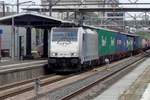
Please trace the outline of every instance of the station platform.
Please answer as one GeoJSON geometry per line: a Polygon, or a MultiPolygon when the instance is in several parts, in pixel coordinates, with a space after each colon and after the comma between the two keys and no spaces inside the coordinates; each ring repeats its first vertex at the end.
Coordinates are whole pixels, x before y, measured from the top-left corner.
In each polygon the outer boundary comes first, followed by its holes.
{"type": "Polygon", "coordinates": [[[14,65],[14,67],[16,63],[17,65],[20,64],[28,63],[33,62],[46,62],[46,60],[44,59],[40,59],[36,60],[38,59],[28,60],[14,60],[10,58],[2,58],[0,61],[0,67],[7,65],[14,65]]]}
{"type": "Polygon", "coordinates": [[[45,59],[39,59],[25,60],[16,60],[9,58],[2,58],[0,61],[0,75],[2,71],[3,72],[13,70],[11,71],[15,70],[13,71],[20,69],[27,68],[31,68],[35,66],[37,66],[38,68],[38,66],[47,64],[47,60],[45,59]]]}
{"type": "Polygon", "coordinates": [[[13,60],[10,58],[6,58],[8,59],[1,59],[0,66],[0,86],[6,85],[9,84],[13,84],[13,83],[22,81],[35,78],[38,77],[39,77],[45,74],[45,67],[47,64],[47,60],[42,59],[36,60],[38,59],[32,60],[13,60]]]}
{"type": "Polygon", "coordinates": [[[109,88],[101,94],[99,96],[95,97],[95,99],[94,100],[150,100],[150,96],[149,99],[147,99],[147,94],[150,94],[150,93],[146,93],[148,92],[146,91],[150,89],[147,89],[148,85],[150,82],[150,58],[149,58],[142,63],[136,68],[127,75],[122,78],[116,83],[114,84],[109,88]],[[146,99],[145,97],[146,94],[146,99]]]}

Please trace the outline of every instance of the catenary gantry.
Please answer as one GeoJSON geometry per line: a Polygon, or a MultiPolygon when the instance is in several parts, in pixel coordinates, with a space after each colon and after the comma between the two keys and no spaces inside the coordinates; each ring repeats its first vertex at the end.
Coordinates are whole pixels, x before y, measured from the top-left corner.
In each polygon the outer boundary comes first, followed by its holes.
{"type": "Polygon", "coordinates": [[[9,16],[3,17],[0,18],[0,24],[3,25],[10,25],[18,27],[25,27],[26,29],[26,54],[25,56],[30,58],[31,56],[31,33],[32,28],[35,28],[44,29],[44,34],[43,45],[44,57],[47,57],[48,53],[48,33],[51,29],[52,27],[56,27],[61,25],[63,24],[64,26],[64,24],[68,25],[75,24],[70,22],[60,20],[52,17],[47,16],[34,13],[20,13],[22,14],[17,14],[9,16]]]}
{"type": "MultiPolygon", "coordinates": [[[[105,8],[101,7],[97,7],[85,8],[79,8],[81,7],[75,8],[76,7],[68,8],[65,7],[61,8],[52,8],[53,12],[68,12],[66,11],[73,12],[77,11],[82,12],[149,12],[150,10],[150,8],[125,8],[117,7],[113,8],[109,7],[105,8]]],[[[23,8],[23,10],[32,11],[39,11],[46,12],[50,10],[46,8],[23,8]]]]}

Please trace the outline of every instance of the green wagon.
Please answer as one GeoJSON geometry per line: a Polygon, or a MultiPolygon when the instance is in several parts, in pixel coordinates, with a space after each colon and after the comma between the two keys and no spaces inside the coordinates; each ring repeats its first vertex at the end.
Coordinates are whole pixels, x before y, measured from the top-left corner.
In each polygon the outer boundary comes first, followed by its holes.
{"type": "Polygon", "coordinates": [[[99,56],[103,56],[110,55],[114,54],[116,51],[116,45],[115,44],[116,40],[115,42],[116,33],[112,31],[103,29],[97,29],[98,37],[98,46],[99,56]]]}

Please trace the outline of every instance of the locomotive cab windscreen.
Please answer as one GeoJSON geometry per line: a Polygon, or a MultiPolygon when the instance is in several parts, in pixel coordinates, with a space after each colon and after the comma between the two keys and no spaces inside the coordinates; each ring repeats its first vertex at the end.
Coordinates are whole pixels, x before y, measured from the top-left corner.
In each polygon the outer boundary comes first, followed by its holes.
{"type": "Polygon", "coordinates": [[[53,28],[52,37],[52,41],[55,42],[53,41],[60,42],[68,42],[77,41],[77,29],[73,29],[63,28],[56,29],[58,28],[54,29],[53,28]]]}

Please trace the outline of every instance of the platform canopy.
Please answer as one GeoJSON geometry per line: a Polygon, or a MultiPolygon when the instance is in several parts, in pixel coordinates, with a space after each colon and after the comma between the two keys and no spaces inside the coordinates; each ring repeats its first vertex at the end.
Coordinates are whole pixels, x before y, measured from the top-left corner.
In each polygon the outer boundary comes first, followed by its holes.
{"type": "MultiPolygon", "coordinates": [[[[32,42],[31,41],[32,37],[31,32],[32,34],[32,28],[44,29],[43,40],[43,50],[44,54],[43,57],[48,57],[48,30],[51,30],[52,27],[65,26],[75,26],[75,23],[69,21],[65,21],[58,19],[48,16],[35,13],[19,13],[21,14],[9,15],[11,16],[1,17],[0,20],[0,25],[11,25],[12,27],[16,26],[17,27],[25,27],[26,29],[26,55],[24,55],[24,58],[30,58],[28,59],[32,58],[31,49],[32,42]]],[[[15,51],[15,47],[12,47],[12,57],[14,57],[15,51]]],[[[14,33],[15,33],[15,31],[11,31],[14,33]]],[[[18,54],[21,55],[21,53],[18,54]]],[[[21,49],[20,50],[21,52],[21,49]]]]}
{"type": "Polygon", "coordinates": [[[48,16],[35,13],[19,13],[21,14],[9,15],[11,16],[1,17],[0,20],[0,24],[3,25],[12,25],[13,22],[15,26],[25,27],[27,26],[31,26],[35,28],[46,28],[59,26],[63,24],[64,26],[64,24],[67,25],[71,25],[75,24],[73,22],[65,21],[58,19],[48,16]]]}

